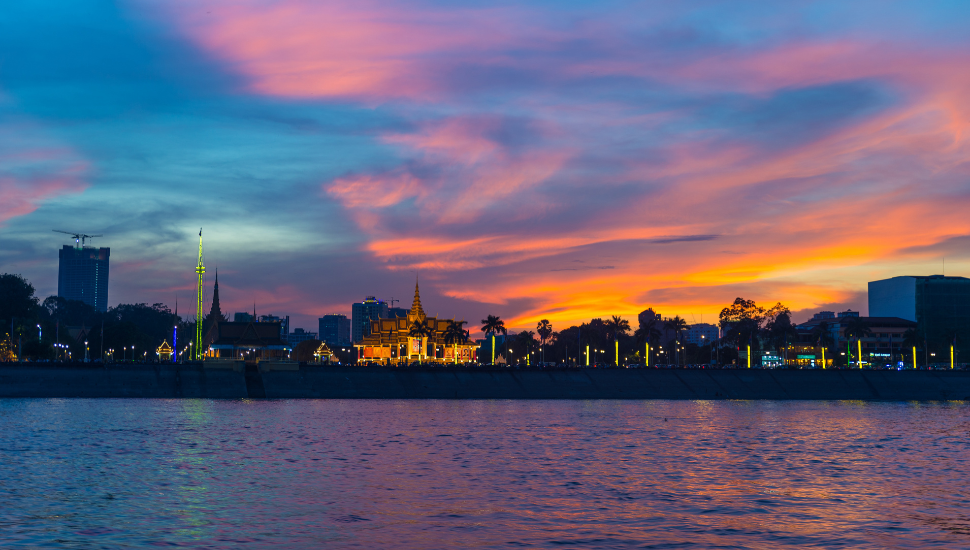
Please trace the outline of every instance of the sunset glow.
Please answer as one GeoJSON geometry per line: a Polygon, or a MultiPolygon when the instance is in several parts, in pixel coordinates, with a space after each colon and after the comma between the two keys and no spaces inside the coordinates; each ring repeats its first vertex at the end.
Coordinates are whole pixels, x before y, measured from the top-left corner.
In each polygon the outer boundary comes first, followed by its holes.
{"type": "Polygon", "coordinates": [[[194,233],[205,227],[207,265],[219,266],[224,310],[291,314],[297,326],[311,326],[323,313],[343,312],[366,295],[405,300],[419,275],[426,310],[476,323],[487,314],[500,315],[512,329],[549,319],[557,329],[596,317],[622,315],[633,323],[644,308],[708,323],[737,296],[790,306],[799,321],[818,309],[865,309],[865,282],[890,276],[940,273],[967,275],[970,192],[970,66],[965,6],[916,11],[917,3],[790,2],[766,14],[759,3],[497,3],[128,0],[55,14],[20,7],[18,28],[0,22],[3,49],[63,58],[49,66],[28,55],[0,67],[0,222],[5,271],[24,273],[45,296],[56,288],[56,225],[103,233],[116,265],[109,302],[191,300],[194,233]],[[73,29],[77,20],[92,21],[91,31],[73,29]]]}

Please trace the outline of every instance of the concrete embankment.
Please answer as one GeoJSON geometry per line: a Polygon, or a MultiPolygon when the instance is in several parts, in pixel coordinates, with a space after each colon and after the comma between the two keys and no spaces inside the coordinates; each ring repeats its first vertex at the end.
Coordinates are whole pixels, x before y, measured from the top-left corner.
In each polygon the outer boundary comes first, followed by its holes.
{"type": "Polygon", "coordinates": [[[379,367],[325,366],[285,364],[246,365],[241,363],[216,365],[195,363],[176,365],[0,364],[0,397],[142,397],[410,399],[728,399],[819,400],[970,400],[970,371],[737,370],[576,369],[564,370],[536,370],[469,368],[398,369],[379,367]]]}

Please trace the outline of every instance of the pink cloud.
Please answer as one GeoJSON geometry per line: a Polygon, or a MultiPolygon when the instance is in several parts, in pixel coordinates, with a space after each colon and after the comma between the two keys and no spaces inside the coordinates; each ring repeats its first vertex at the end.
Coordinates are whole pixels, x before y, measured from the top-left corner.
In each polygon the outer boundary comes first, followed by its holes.
{"type": "Polygon", "coordinates": [[[37,209],[42,202],[59,196],[83,192],[89,186],[85,180],[89,170],[88,163],[67,147],[50,144],[42,135],[42,131],[33,124],[13,124],[0,127],[0,198],[0,225],[13,218],[29,214],[37,209]]]}
{"type": "Polygon", "coordinates": [[[396,2],[343,2],[298,0],[282,2],[219,0],[202,4],[186,0],[160,3],[138,2],[141,6],[175,20],[181,32],[213,54],[223,59],[236,71],[250,78],[250,89],[258,93],[291,97],[321,97],[378,100],[400,97],[429,99],[436,95],[435,66],[455,58],[461,52],[482,52],[511,39],[510,29],[516,27],[514,20],[496,9],[471,9],[435,12],[396,2]]]}

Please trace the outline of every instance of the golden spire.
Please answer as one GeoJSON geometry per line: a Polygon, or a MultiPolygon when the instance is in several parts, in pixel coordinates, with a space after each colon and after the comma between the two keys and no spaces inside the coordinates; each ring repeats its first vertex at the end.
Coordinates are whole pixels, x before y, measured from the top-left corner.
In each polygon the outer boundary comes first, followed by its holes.
{"type": "Polygon", "coordinates": [[[410,316],[416,319],[421,319],[423,320],[426,316],[424,312],[420,301],[419,288],[418,280],[416,278],[415,292],[413,301],[412,306],[410,312],[410,316]]]}

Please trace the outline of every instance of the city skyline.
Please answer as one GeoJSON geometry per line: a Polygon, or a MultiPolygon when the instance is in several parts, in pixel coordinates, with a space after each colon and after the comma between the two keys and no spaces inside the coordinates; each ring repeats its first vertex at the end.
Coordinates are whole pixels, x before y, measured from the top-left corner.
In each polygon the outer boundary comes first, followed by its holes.
{"type": "Polygon", "coordinates": [[[513,330],[549,318],[558,328],[613,314],[631,318],[647,307],[694,322],[714,322],[720,309],[737,297],[789,304],[799,322],[818,310],[867,310],[865,284],[894,276],[941,274],[968,275],[965,245],[970,229],[961,214],[968,201],[966,70],[965,6],[818,2],[766,7],[756,3],[635,7],[622,3],[453,5],[419,2],[345,5],[298,2],[157,2],[139,0],[47,9],[16,4],[0,26],[0,45],[10,53],[0,74],[0,254],[5,272],[24,274],[43,296],[57,294],[57,249],[71,241],[50,233],[58,227],[105,235],[95,245],[112,248],[109,303],[193,303],[197,227],[205,230],[206,266],[220,269],[224,310],[291,315],[294,326],[314,330],[318,318],[370,296],[407,300],[417,272],[430,313],[472,321],[499,314],[513,330]]]}

